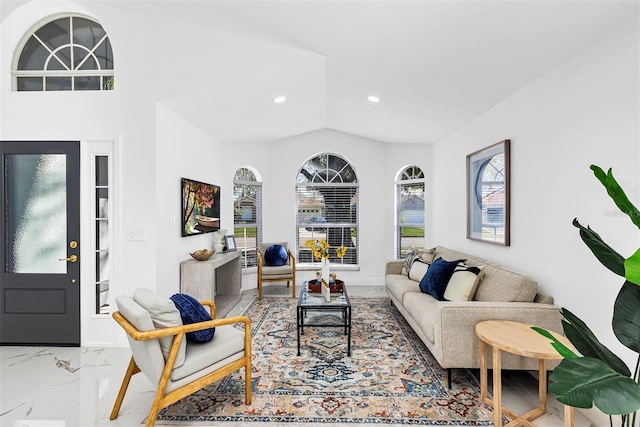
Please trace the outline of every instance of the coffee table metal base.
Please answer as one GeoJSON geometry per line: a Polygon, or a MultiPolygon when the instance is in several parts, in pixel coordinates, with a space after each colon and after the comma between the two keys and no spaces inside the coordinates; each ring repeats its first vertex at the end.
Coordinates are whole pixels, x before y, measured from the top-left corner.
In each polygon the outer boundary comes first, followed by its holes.
{"type": "Polygon", "coordinates": [[[299,357],[301,354],[301,335],[304,335],[304,327],[316,327],[323,328],[325,327],[344,328],[344,333],[347,337],[347,356],[351,356],[351,306],[345,285],[340,293],[332,294],[331,301],[327,302],[317,294],[310,293],[308,289],[308,284],[306,281],[299,295],[297,307],[297,352],[299,357]],[[339,321],[335,322],[317,322],[313,320],[324,313],[337,315],[339,321]],[[317,313],[316,316],[309,316],[309,313],[317,313]]]}

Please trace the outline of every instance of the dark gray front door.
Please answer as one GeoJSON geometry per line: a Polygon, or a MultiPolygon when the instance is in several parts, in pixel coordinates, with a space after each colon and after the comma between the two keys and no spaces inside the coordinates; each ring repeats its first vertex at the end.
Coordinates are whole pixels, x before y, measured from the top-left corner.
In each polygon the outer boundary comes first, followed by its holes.
{"type": "Polygon", "coordinates": [[[3,262],[0,272],[0,344],[59,345],[80,346],[80,225],[80,194],[79,189],[80,167],[80,142],[12,141],[0,141],[0,189],[2,232],[0,250],[0,258],[3,262]]]}

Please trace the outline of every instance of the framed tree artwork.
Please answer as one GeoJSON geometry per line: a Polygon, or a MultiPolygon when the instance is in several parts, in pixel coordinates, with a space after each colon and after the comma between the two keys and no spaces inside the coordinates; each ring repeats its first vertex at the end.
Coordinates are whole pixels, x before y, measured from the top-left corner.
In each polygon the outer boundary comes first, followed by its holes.
{"type": "Polygon", "coordinates": [[[182,237],[214,232],[220,229],[220,187],[217,185],[210,184],[186,178],[182,178],[181,182],[182,204],[182,237]]]}
{"type": "Polygon", "coordinates": [[[509,180],[510,166],[510,139],[502,141],[470,154],[466,156],[467,174],[467,238],[473,240],[506,246],[510,246],[510,184],[509,180]]]}

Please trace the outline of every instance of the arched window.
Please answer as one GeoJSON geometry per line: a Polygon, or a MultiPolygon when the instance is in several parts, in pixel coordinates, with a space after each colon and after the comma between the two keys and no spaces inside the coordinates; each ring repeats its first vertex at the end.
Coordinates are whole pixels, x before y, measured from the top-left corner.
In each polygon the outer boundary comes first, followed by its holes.
{"type": "Polygon", "coordinates": [[[311,158],[299,170],[296,183],[296,202],[297,214],[296,218],[297,238],[297,265],[302,266],[320,262],[313,259],[311,249],[305,246],[305,241],[324,239],[330,244],[330,262],[335,265],[358,265],[358,180],[353,166],[342,157],[336,154],[324,153],[311,158]],[[345,256],[339,259],[334,249],[340,246],[348,247],[345,256]]]}
{"type": "Polygon", "coordinates": [[[79,16],[66,16],[49,22],[39,27],[27,38],[13,67],[14,91],[67,91],[90,90],[112,90],[114,86],[114,71],[113,54],[109,38],[100,24],[88,18],[79,16]]]}
{"type": "Polygon", "coordinates": [[[409,248],[418,248],[423,249],[425,245],[425,183],[424,172],[417,166],[413,165],[405,168],[398,176],[396,183],[396,256],[398,259],[405,258],[406,253],[409,248]]]}
{"type": "Polygon", "coordinates": [[[244,167],[238,169],[234,176],[234,190],[233,194],[234,202],[234,235],[238,249],[242,252],[242,256],[241,261],[244,269],[255,267],[257,266],[257,249],[258,245],[262,240],[262,183],[258,181],[255,173],[248,168],[244,167]]]}

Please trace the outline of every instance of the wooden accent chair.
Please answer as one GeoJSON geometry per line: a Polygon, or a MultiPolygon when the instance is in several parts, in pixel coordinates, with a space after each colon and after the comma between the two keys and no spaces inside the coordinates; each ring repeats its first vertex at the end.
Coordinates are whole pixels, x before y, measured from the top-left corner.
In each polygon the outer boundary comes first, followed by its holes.
{"type": "Polygon", "coordinates": [[[259,243],[258,249],[257,286],[259,299],[262,299],[262,286],[263,282],[282,282],[286,281],[288,288],[290,281],[292,284],[292,297],[296,298],[295,283],[295,273],[296,269],[295,264],[295,258],[292,252],[288,247],[287,242],[279,242],[277,243],[259,243]],[[271,266],[265,265],[264,260],[266,250],[272,245],[276,244],[283,246],[287,251],[288,256],[287,263],[282,266],[271,266]]]}
{"type": "Polygon", "coordinates": [[[245,404],[251,405],[251,327],[249,319],[245,316],[215,319],[215,303],[208,300],[201,301],[202,306],[209,307],[212,320],[187,325],[156,328],[149,312],[128,296],[120,296],[116,299],[119,311],[113,312],[113,318],[126,332],[132,351],[132,355],[110,417],[111,421],[117,418],[129,383],[132,376],[141,372],[158,388],[145,426],[153,427],[160,410],[241,368],[245,369],[245,404]],[[186,333],[211,328],[216,327],[213,339],[205,343],[197,343],[187,342],[186,333]],[[172,341],[166,360],[161,347],[162,337],[172,341]],[[244,323],[244,332],[233,327],[234,323],[244,323]],[[177,359],[184,362],[175,367],[177,359]]]}

